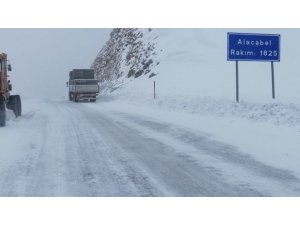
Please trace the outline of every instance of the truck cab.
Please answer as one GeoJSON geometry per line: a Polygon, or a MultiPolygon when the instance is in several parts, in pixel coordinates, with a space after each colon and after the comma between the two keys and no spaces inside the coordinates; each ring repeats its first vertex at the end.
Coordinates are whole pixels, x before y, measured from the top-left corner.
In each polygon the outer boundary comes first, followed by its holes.
{"type": "Polygon", "coordinates": [[[12,87],[10,80],[8,78],[8,71],[11,71],[11,66],[8,62],[7,58],[7,54],[3,53],[0,53],[0,127],[2,127],[6,125],[6,108],[12,110],[13,110],[14,113],[16,117],[22,116],[21,115],[21,99],[19,95],[11,95],[12,87]]]}
{"type": "Polygon", "coordinates": [[[76,102],[81,101],[86,101],[95,102],[97,96],[99,92],[99,89],[98,80],[94,78],[94,71],[89,69],[75,69],[69,73],[69,82],[67,82],[67,83],[69,87],[69,100],[72,101],[76,102]]]}

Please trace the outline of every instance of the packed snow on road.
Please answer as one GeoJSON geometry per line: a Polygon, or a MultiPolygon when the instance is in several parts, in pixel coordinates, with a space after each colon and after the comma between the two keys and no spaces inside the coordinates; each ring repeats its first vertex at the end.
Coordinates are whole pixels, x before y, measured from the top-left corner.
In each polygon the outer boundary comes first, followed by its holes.
{"type": "Polygon", "coordinates": [[[7,127],[0,130],[1,141],[6,148],[1,148],[1,161],[0,196],[300,196],[300,184],[299,155],[297,151],[297,144],[299,140],[299,130],[282,125],[279,130],[278,125],[248,121],[241,119],[210,116],[200,116],[183,112],[162,110],[158,107],[140,106],[115,100],[109,96],[101,96],[98,103],[73,103],[65,99],[45,100],[24,99],[24,115],[16,119],[10,114],[7,127]]]}

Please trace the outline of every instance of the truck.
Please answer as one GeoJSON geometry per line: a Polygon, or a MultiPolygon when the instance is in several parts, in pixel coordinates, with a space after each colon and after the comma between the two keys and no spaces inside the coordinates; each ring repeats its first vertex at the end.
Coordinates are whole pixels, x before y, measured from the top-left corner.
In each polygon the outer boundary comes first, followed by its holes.
{"type": "Polygon", "coordinates": [[[96,102],[96,98],[99,93],[99,88],[98,81],[95,77],[93,69],[73,69],[69,74],[69,80],[67,83],[68,88],[69,86],[69,91],[68,95],[70,101],[78,102],[79,101],[83,101],[96,102]]]}
{"type": "Polygon", "coordinates": [[[22,112],[21,100],[20,95],[11,95],[12,87],[12,85],[9,79],[8,71],[12,71],[10,63],[9,65],[8,63],[7,54],[5,53],[0,53],[0,127],[4,127],[6,124],[6,108],[13,111],[15,116],[17,117],[21,116],[22,112]]]}

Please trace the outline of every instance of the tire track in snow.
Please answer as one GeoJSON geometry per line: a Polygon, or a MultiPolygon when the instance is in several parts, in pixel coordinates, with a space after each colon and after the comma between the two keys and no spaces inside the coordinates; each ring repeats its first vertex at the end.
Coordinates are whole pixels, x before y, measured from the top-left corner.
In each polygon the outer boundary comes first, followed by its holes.
{"type": "Polygon", "coordinates": [[[186,129],[170,124],[161,122],[154,119],[137,117],[129,114],[117,112],[109,113],[110,117],[120,121],[130,127],[145,132],[143,133],[150,137],[152,132],[152,137],[164,136],[171,142],[177,142],[190,147],[186,147],[187,151],[177,152],[183,157],[188,158],[192,161],[197,161],[206,164],[203,160],[205,158],[211,163],[206,167],[222,174],[222,168],[231,168],[231,175],[234,176],[236,170],[240,177],[237,181],[236,179],[237,185],[259,189],[263,195],[290,196],[298,196],[300,193],[300,182],[298,178],[289,171],[287,170],[277,168],[261,163],[249,155],[240,152],[233,146],[217,141],[211,139],[208,134],[200,133],[186,129]],[[239,175],[244,174],[244,176],[239,175]]]}
{"type": "MultiPolygon", "coordinates": [[[[103,137],[99,131],[100,128],[105,132],[107,128],[111,124],[105,124],[103,121],[95,120],[93,114],[86,112],[82,112],[82,106],[84,109],[84,105],[71,105],[68,111],[74,115],[74,111],[76,111],[76,116],[72,116],[72,127],[69,134],[71,138],[76,136],[76,138],[70,149],[77,151],[79,162],[77,163],[81,167],[77,170],[81,177],[81,179],[74,182],[78,183],[85,184],[81,195],[102,196],[152,196],[157,195],[161,192],[153,190],[153,189],[147,177],[142,174],[135,168],[133,168],[130,162],[122,152],[116,152],[115,147],[103,137]],[[78,122],[78,115],[80,115],[81,120],[78,122]],[[80,130],[76,128],[80,126],[80,130]]],[[[73,153],[69,151],[70,157],[73,153]]],[[[70,161],[71,164],[74,163],[70,161]]]]}
{"type": "Polygon", "coordinates": [[[138,171],[140,169],[152,182],[157,190],[164,190],[164,194],[158,196],[259,196],[263,194],[244,184],[239,186],[226,182],[216,170],[197,164],[192,160],[177,153],[170,145],[145,135],[141,131],[130,126],[125,122],[116,118],[107,112],[100,112],[95,110],[94,114],[91,114],[90,123],[95,122],[106,126],[105,130],[98,129],[106,140],[113,145],[115,149],[119,149],[121,155],[126,152],[128,158],[131,158],[132,163],[138,171]]]}

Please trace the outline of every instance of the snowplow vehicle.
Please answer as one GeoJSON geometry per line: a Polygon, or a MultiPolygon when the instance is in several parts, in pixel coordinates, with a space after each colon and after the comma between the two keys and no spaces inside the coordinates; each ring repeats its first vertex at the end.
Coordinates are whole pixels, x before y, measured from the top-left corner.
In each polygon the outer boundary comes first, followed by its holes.
{"type": "Polygon", "coordinates": [[[21,99],[19,95],[11,95],[10,93],[12,90],[12,86],[9,79],[8,78],[8,71],[11,71],[11,66],[8,62],[7,58],[7,54],[3,53],[0,53],[0,127],[4,127],[6,124],[6,108],[13,111],[16,117],[22,116],[21,115],[22,111],[21,106],[21,99]]]}

